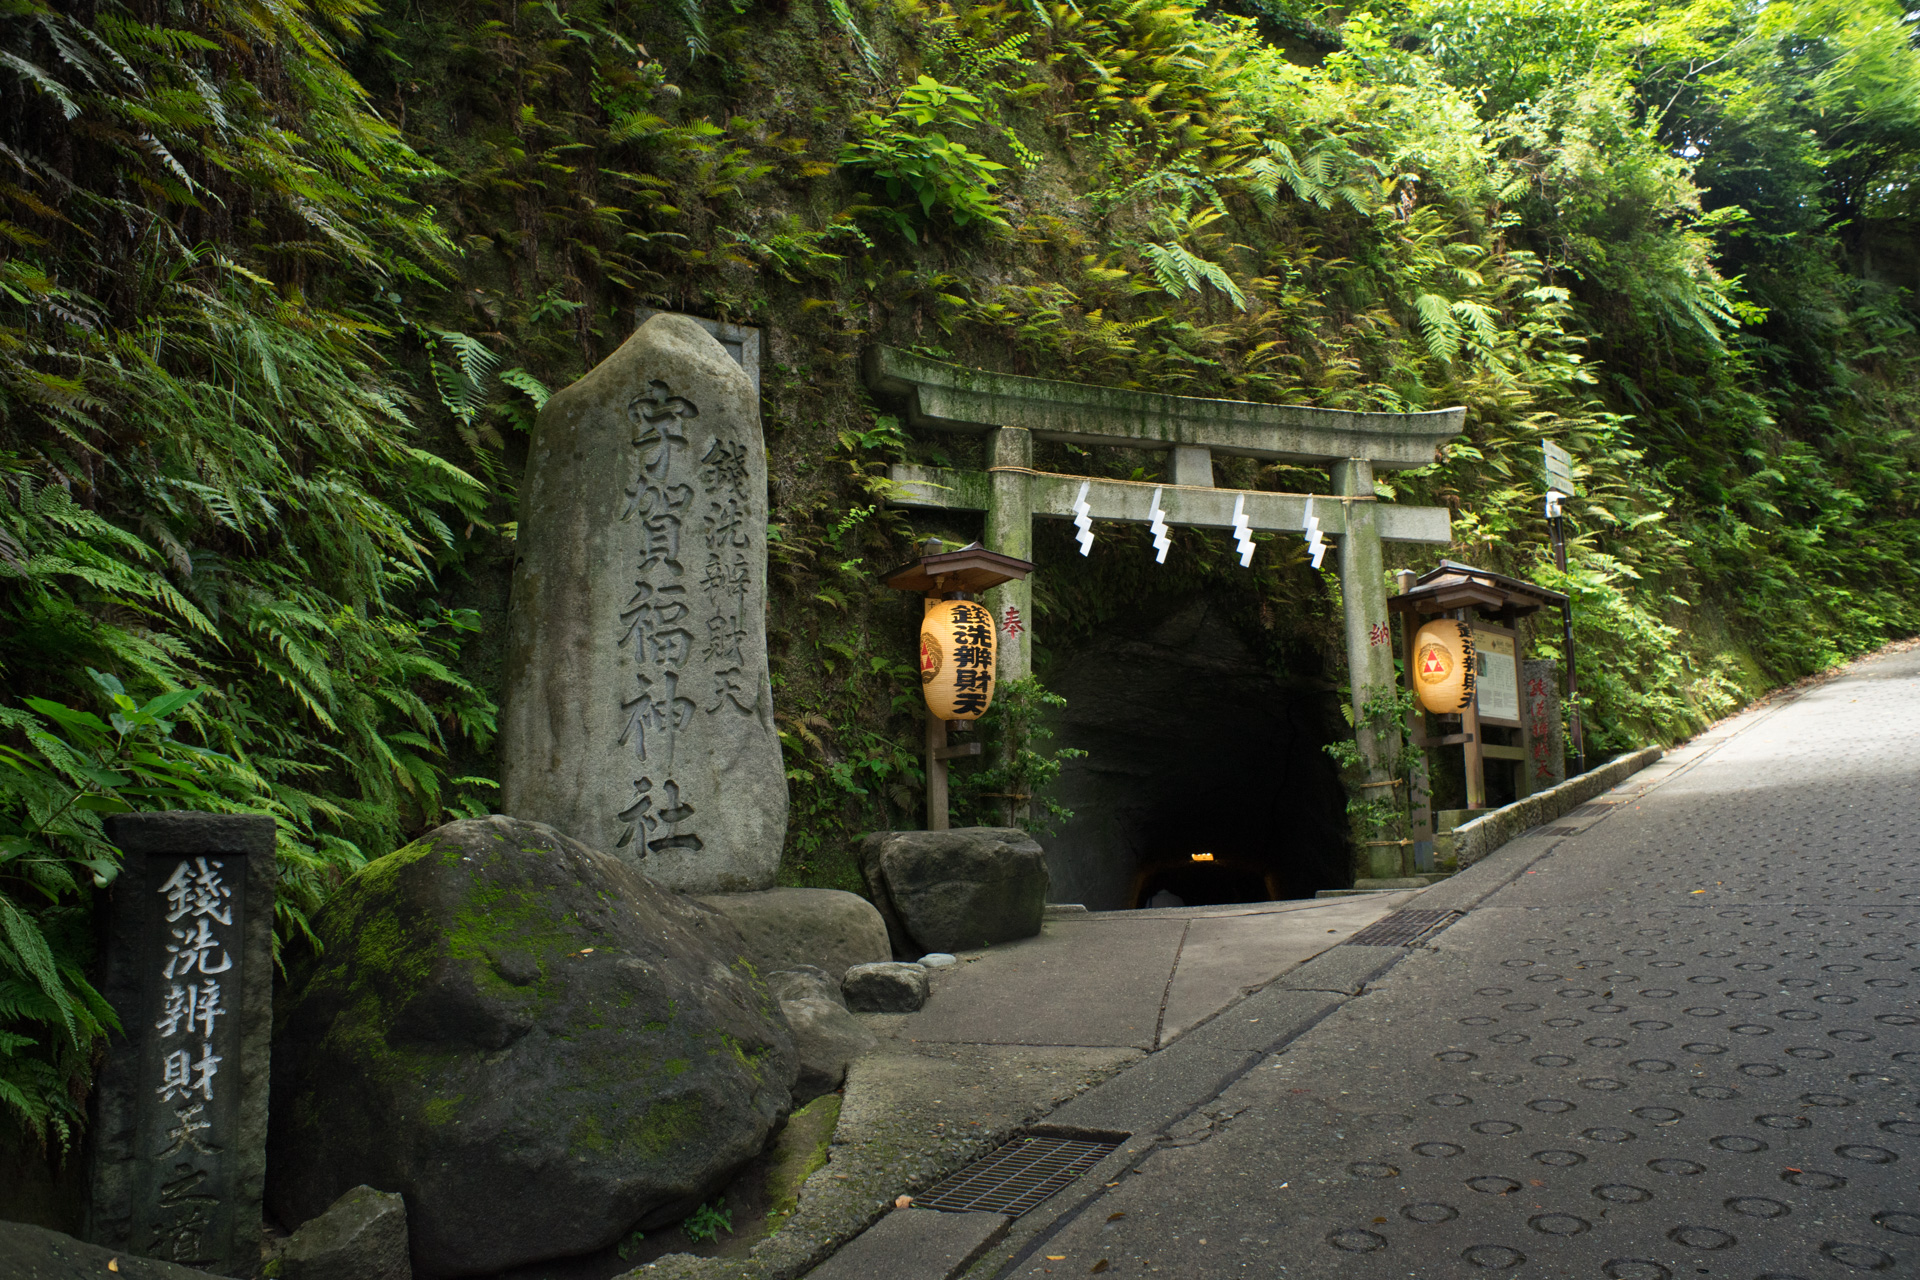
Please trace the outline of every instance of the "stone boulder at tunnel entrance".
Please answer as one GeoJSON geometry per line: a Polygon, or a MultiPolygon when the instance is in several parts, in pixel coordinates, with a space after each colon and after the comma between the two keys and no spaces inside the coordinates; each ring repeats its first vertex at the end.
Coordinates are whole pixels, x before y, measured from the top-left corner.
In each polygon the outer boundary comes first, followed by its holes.
{"type": "Polygon", "coordinates": [[[972,827],[948,830],[874,833],[863,840],[860,850],[862,871],[871,896],[885,919],[896,953],[907,956],[971,949],[1038,935],[1042,925],[1050,881],[1044,851],[1025,831],[1017,828],[972,827]]]}

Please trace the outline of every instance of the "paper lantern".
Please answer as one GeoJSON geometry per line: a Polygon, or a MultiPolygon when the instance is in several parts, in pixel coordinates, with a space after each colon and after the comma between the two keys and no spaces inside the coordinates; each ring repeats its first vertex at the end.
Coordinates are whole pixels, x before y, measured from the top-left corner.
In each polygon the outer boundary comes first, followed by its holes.
{"type": "Polygon", "coordinates": [[[1471,705],[1474,701],[1476,660],[1472,629],[1468,624],[1451,619],[1435,619],[1422,626],[1414,637],[1412,684],[1417,699],[1427,711],[1435,713],[1459,713],[1471,705]]]}
{"type": "Polygon", "coordinates": [[[984,605],[971,601],[939,601],[924,616],[920,641],[920,660],[923,695],[932,715],[939,720],[975,720],[985,713],[992,701],[996,672],[996,631],[993,615],[984,605]]]}

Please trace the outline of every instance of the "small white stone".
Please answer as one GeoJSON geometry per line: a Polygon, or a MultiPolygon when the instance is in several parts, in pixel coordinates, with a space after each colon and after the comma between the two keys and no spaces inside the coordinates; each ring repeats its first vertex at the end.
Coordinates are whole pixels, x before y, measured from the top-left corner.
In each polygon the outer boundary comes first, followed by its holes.
{"type": "Polygon", "coordinates": [[[938,952],[924,954],[917,963],[928,969],[942,969],[957,964],[957,959],[953,954],[938,952]]]}

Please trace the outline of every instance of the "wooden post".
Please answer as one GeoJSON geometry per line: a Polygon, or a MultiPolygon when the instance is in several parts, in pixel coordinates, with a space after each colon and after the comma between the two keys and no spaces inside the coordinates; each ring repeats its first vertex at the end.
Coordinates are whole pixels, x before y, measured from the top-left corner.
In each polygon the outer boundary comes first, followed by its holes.
{"type": "Polygon", "coordinates": [[[926,762],[927,831],[945,831],[949,829],[948,763],[945,753],[947,745],[947,722],[929,714],[925,730],[926,762]]]}
{"type": "MultiPolygon", "coordinates": [[[[947,722],[934,716],[929,709],[925,728],[927,831],[949,831],[949,812],[948,767],[946,750],[948,739],[947,722]]],[[[923,617],[934,609],[944,597],[936,589],[924,597],[923,617]]]]}
{"type": "MultiPolygon", "coordinates": [[[[1571,615],[1571,592],[1562,608],[1563,650],[1566,673],[1566,708],[1569,720],[1575,774],[1586,772],[1583,730],[1578,703],[1578,686],[1571,615]]],[[[1563,574],[1567,573],[1564,529],[1564,517],[1556,516],[1550,522],[1556,568],[1563,574]]]]}
{"type": "MultiPolygon", "coordinates": [[[[1477,677],[1474,697],[1462,713],[1464,741],[1464,767],[1468,809],[1485,808],[1486,798],[1484,780],[1484,729],[1480,724],[1478,706],[1478,682],[1477,677]]],[[[1452,614],[1461,622],[1471,627],[1470,609],[1458,609],[1452,614]]]]}
{"type": "Polygon", "coordinates": [[[1503,616],[1503,621],[1514,632],[1516,694],[1520,725],[1517,736],[1522,758],[1515,766],[1515,800],[1525,799],[1532,794],[1532,736],[1527,708],[1527,698],[1525,672],[1527,655],[1525,641],[1519,620],[1510,607],[1503,616]]]}

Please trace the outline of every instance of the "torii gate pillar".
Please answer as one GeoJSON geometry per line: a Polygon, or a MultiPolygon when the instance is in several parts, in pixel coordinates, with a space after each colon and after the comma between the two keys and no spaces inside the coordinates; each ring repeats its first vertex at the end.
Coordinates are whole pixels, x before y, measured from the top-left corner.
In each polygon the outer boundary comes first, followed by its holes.
{"type": "Polygon", "coordinates": [[[1335,493],[1342,497],[1366,497],[1369,501],[1345,503],[1347,532],[1337,543],[1353,721],[1367,776],[1364,784],[1371,790],[1392,785],[1388,764],[1401,753],[1400,733],[1390,718],[1383,732],[1370,725],[1364,711],[1369,700],[1396,687],[1394,652],[1387,620],[1387,592],[1382,541],[1379,533],[1371,462],[1355,458],[1335,463],[1331,469],[1335,493]]]}
{"type": "MultiPolygon", "coordinates": [[[[989,444],[989,472],[991,483],[983,540],[986,549],[1030,562],[1033,556],[1032,505],[1028,473],[1033,463],[1032,433],[1025,428],[1003,427],[992,431],[989,444]]],[[[1003,625],[998,644],[998,681],[1003,684],[1026,676],[1031,670],[1032,585],[1023,577],[986,591],[986,602],[1003,625]],[[1017,617],[1020,629],[1009,632],[1004,620],[1017,617]]]]}

